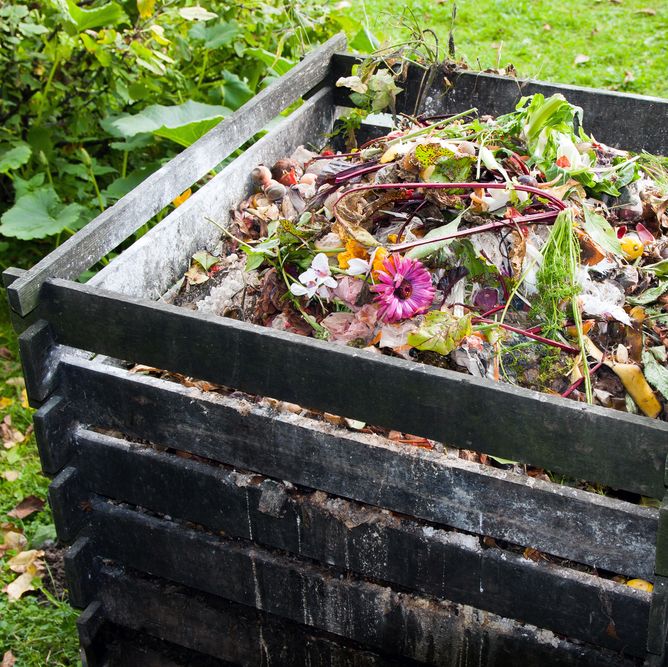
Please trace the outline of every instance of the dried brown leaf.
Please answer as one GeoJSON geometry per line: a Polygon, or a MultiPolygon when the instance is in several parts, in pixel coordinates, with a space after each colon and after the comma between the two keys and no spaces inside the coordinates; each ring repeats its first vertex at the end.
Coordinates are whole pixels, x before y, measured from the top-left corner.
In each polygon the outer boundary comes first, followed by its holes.
{"type": "Polygon", "coordinates": [[[572,63],[576,66],[583,64],[584,64],[590,61],[590,57],[584,54],[579,54],[575,56],[574,63],[572,63]]]}
{"type": "Polygon", "coordinates": [[[5,470],[7,471],[3,471],[2,476],[6,481],[11,482],[15,481],[19,478],[20,474],[18,471],[14,470],[5,470]]]}
{"type": "Polygon", "coordinates": [[[14,667],[16,659],[11,650],[9,650],[4,653],[2,661],[0,667],[14,667]]]}
{"type": "Polygon", "coordinates": [[[6,347],[0,347],[0,358],[4,359],[9,360],[13,359],[13,355],[11,351],[6,347]]]}
{"type": "Polygon", "coordinates": [[[45,501],[33,495],[31,495],[22,500],[14,509],[8,512],[7,516],[19,519],[23,519],[40,510],[44,507],[45,501]]]}
{"type": "Polygon", "coordinates": [[[35,575],[29,572],[25,572],[18,577],[12,582],[3,588],[2,591],[6,593],[10,601],[15,601],[21,598],[26,592],[36,590],[33,582],[35,575]]]}
{"type": "Polygon", "coordinates": [[[638,10],[634,13],[649,16],[654,16],[657,14],[657,10],[652,8],[642,8],[638,10]]]}
{"type": "Polygon", "coordinates": [[[4,540],[3,544],[0,544],[0,552],[12,550],[21,551],[27,544],[27,539],[23,534],[17,531],[9,529],[9,530],[4,531],[4,540]]]}
{"type": "Polygon", "coordinates": [[[19,574],[22,574],[28,572],[36,573],[44,569],[44,562],[39,559],[45,555],[43,550],[30,549],[32,550],[22,551],[12,558],[7,563],[11,570],[19,574]]]}

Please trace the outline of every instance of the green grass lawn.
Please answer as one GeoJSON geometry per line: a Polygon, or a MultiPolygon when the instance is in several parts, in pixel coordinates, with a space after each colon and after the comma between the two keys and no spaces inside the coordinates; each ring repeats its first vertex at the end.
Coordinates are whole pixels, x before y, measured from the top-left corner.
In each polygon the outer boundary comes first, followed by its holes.
{"type": "MultiPolygon", "coordinates": [[[[454,34],[457,59],[463,59],[474,69],[506,67],[510,62],[514,65],[520,77],[612,89],[640,94],[668,97],[668,6],[663,0],[597,0],[585,3],[574,0],[495,0],[483,3],[472,0],[458,0],[454,34]],[[574,65],[577,56],[585,56],[590,59],[574,65]]],[[[452,1],[416,0],[400,4],[397,11],[388,12],[388,4],[382,0],[356,0],[351,10],[360,21],[366,14],[370,29],[393,39],[400,39],[399,14],[403,7],[409,7],[421,27],[434,29],[445,55],[451,23],[452,1]]]]}
{"type": "MultiPolygon", "coordinates": [[[[458,3],[454,34],[458,57],[474,68],[505,67],[512,62],[519,76],[668,97],[668,8],[662,0],[621,0],[584,3],[567,0],[559,2],[498,0],[489,4],[462,0],[458,3]]],[[[0,662],[5,651],[11,651],[17,658],[16,667],[76,664],[75,612],[68,607],[66,601],[50,583],[50,574],[46,570],[37,591],[9,603],[6,593],[0,593],[0,662]]],[[[48,507],[23,520],[13,519],[7,515],[18,502],[31,494],[45,499],[48,480],[41,475],[34,438],[31,434],[23,443],[8,448],[0,445],[0,525],[5,532],[10,524],[26,536],[28,547],[37,546],[53,531],[48,507]]],[[[0,348],[7,348],[10,358],[0,358],[0,421],[10,414],[13,428],[25,433],[31,424],[31,412],[25,405],[22,392],[16,340],[10,326],[5,298],[0,301],[0,348]]],[[[415,0],[400,7],[410,6],[418,23],[436,31],[445,56],[451,22],[452,3],[435,0],[415,0]]],[[[357,2],[348,10],[360,20],[366,14],[370,29],[393,40],[401,40],[400,21],[396,12],[388,16],[386,3],[379,0],[366,0],[366,5],[357,2]]],[[[17,577],[8,567],[8,552],[0,561],[0,589],[17,577]]],[[[629,118],[631,128],[635,119],[629,118]]]]}

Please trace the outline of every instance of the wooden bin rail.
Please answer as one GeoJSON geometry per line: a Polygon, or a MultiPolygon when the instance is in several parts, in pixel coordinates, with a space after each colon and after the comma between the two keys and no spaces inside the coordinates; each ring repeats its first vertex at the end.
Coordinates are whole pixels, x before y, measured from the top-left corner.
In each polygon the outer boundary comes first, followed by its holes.
{"type": "Polygon", "coordinates": [[[319,492],[296,491],[279,481],[192,461],[183,462],[181,457],[149,449],[94,432],[79,431],[73,465],[59,474],[51,487],[50,498],[59,535],[71,542],[89,523],[98,531],[100,519],[80,507],[114,513],[113,507],[102,505],[104,496],[123,503],[129,503],[234,538],[246,539],[259,545],[332,566],[340,570],[409,590],[490,611],[614,650],[625,650],[635,645],[635,650],[644,652],[651,595],[579,571],[526,559],[521,555],[496,548],[481,548],[480,537],[446,530],[319,492]]]}
{"type": "MultiPolygon", "coordinates": [[[[118,431],[131,438],[149,441],[233,466],[443,525],[533,547],[567,559],[608,570],[651,577],[657,519],[656,510],[503,471],[439,453],[398,445],[384,438],[327,427],[323,422],[301,419],[229,397],[187,389],[176,383],[138,375],[116,368],[73,359],[61,363],[61,396],[54,396],[35,414],[35,431],[43,459],[64,465],[74,457],[75,443],[110,444],[107,436],[71,428],[78,422],[118,431]],[[515,510],[506,512],[506,503],[511,503],[515,510]],[[369,485],[369,478],[380,481],[369,485]]],[[[61,468],[46,471],[55,475],[61,468]]]]}
{"type": "Polygon", "coordinates": [[[131,360],[258,394],[264,395],[444,442],[455,447],[468,448],[541,467],[554,472],[653,497],[664,497],[664,471],[668,447],[668,423],[576,402],[417,363],[388,357],[379,358],[364,351],[237,321],[109,292],[63,280],[51,280],[44,284],[42,316],[48,321],[55,342],[118,358],[131,360]],[[634,465],[629,467],[629,451],[633,452],[634,465]],[[411,410],[404,409],[409,396],[411,410]]]}
{"type": "MultiPolygon", "coordinates": [[[[254,612],[230,601],[112,565],[104,565],[99,568],[96,592],[104,604],[104,612],[110,621],[132,628],[141,629],[155,636],[205,654],[244,664],[344,665],[348,667],[372,667],[425,664],[389,652],[385,646],[373,651],[339,635],[320,631],[311,625],[289,622],[262,611],[254,612]],[[304,638],[302,644],[290,641],[293,635],[304,638]],[[239,639],[235,642],[226,641],[229,632],[239,639]]],[[[477,612],[456,606],[457,615],[443,618],[434,652],[442,648],[438,644],[451,640],[454,645],[450,650],[455,656],[454,661],[441,663],[461,667],[473,664],[485,664],[495,667],[517,666],[519,660],[527,667],[564,666],[599,667],[638,667],[638,660],[605,652],[601,654],[586,646],[566,641],[546,632],[536,644],[531,635],[531,628],[518,627],[512,633],[502,624],[501,633],[493,634],[499,627],[487,628],[482,625],[468,632],[464,641],[458,641],[457,629],[465,614],[471,620],[477,612]]],[[[385,607],[388,613],[387,626],[396,626],[401,609],[385,607]]],[[[352,617],[346,624],[351,630],[356,618],[352,617]]],[[[418,611],[417,624],[425,614],[418,611]]]]}

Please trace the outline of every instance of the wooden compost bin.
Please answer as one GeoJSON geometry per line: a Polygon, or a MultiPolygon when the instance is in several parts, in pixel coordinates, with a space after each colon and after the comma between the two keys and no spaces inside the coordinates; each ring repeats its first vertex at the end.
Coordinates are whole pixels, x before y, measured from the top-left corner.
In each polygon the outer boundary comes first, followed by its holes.
{"type": "MultiPolygon", "coordinates": [[[[167,305],[158,299],[186,270],[192,253],[216,242],[219,232],[205,218],[222,219],[250,189],[249,171],[331,131],[338,105],[348,104],[346,92],[333,85],[355,62],[339,37],[332,39],[26,273],[13,268],[5,273],[31,402],[38,407],[34,424],[44,470],[54,477],[50,497],[60,539],[68,544],[67,569],[72,604],[85,610],[79,619],[82,650],[87,665],[614,665],[665,664],[668,557],[666,500],[659,510],[492,468],[434,451],[408,447],[245,400],[129,372],[121,360],[143,364],[518,461],[636,494],[665,499],[668,424],[430,367],[167,305]],[[74,280],[265,125],[277,113],[303,95],[307,101],[84,285],[74,280]],[[578,564],[654,582],[654,593],[647,593],[586,572],[578,564]],[[514,544],[556,556],[560,563],[528,560],[514,544]]],[[[668,154],[668,101],[470,73],[438,71],[420,104],[428,113],[456,113],[472,106],[491,114],[511,111],[521,94],[561,92],[584,109],[588,131],[607,144],[668,154]]],[[[422,71],[412,70],[398,108],[413,111],[422,71]]]]}

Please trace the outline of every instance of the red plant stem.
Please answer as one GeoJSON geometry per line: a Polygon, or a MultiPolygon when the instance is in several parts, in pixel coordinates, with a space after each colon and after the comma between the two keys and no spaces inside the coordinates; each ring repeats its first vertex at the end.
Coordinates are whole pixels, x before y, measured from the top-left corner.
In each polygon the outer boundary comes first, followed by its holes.
{"type": "Polygon", "coordinates": [[[506,330],[525,336],[547,345],[561,349],[572,354],[578,354],[581,352],[576,348],[544,337],[533,333],[531,331],[525,330],[482,317],[478,318],[474,318],[474,322],[477,323],[495,324],[506,330]]]}
{"type": "Polygon", "coordinates": [[[482,314],[481,318],[487,318],[491,315],[504,309],[506,306],[505,304],[501,304],[496,306],[490,310],[482,314]]]}
{"type": "MultiPolygon", "coordinates": [[[[561,395],[562,397],[566,398],[581,385],[584,381],[584,376],[578,380],[568,387],[561,395]]],[[[602,366],[604,362],[602,360],[589,369],[589,374],[591,375],[595,373],[602,366]]]]}
{"type": "MultiPolygon", "coordinates": [[[[354,178],[362,176],[382,169],[386,165],[375,163],[374,164],[365,166],[355,166],[340,172],[332,179],[333,184],[338,185],[354,178]]],[[[336,203],[338,203],[339,199],[336,203]]]]}
{"type": "Polygon", "coordinates": [[[359,151],[344,153],[338,153],[330,155],[318,155],[311,158],[312,161],[319,160],[329,160],[348,157],[360,156],[359,151]]]}
{"type": "Polygon", "coordinates": [[[497,229],[511,227],[518,223],[533,223],[538,224],[542,222],[552,222],[558,214],[554,211],[519,217],[509,220],[508,219],[454,232],[450,234],[429,239],[421,239],[401,244],[395,244],[387,247],[392,251],[401,251],[428,244],[456,238],[464,237],[480,233],[497,229]]]}

